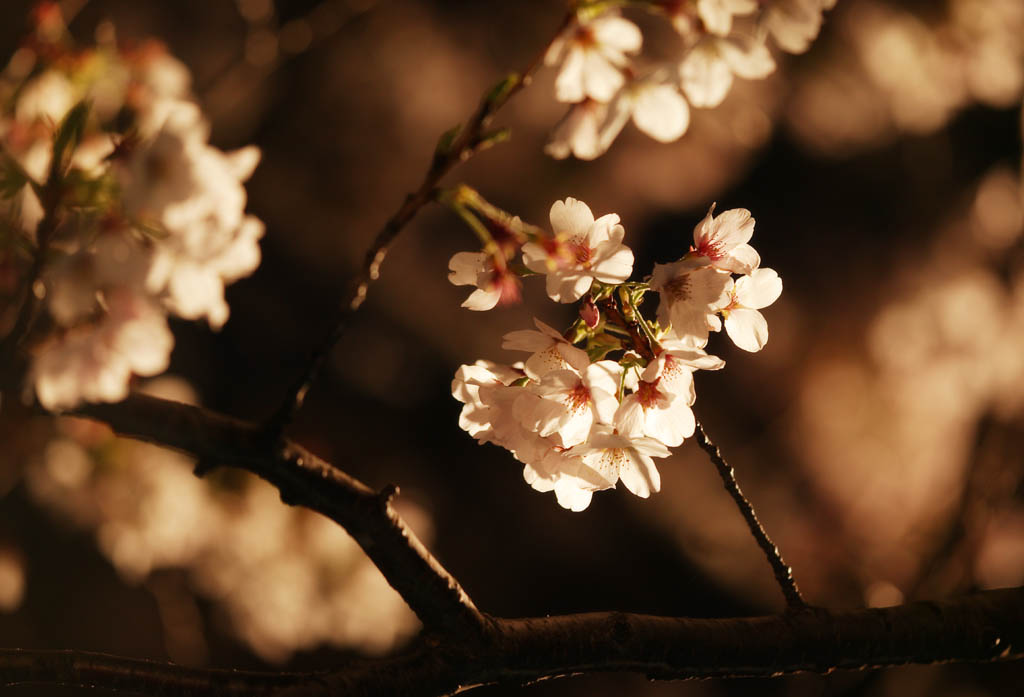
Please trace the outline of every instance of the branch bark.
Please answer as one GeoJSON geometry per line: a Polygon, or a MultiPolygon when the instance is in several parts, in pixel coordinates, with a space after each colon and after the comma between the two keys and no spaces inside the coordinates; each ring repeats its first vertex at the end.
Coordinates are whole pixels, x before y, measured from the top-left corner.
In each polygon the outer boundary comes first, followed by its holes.
{"type": "Polygon", "coordinates": [[[596,672],[640,672],[652,679],[689,679],[715,677],[765,677],[798,672],[826,673],[836,669],[864,669],[915,663],[1019,659],[1024,655],[1024,587],[985,592],[941,603],[919,602],[897,607],[834,612],[814,608],[777,616],[721,619],[670,618],[612,612],[525,619],[494,619],[476,641],[456,638],[422,641],[404,656],[351,663],[324,674],[290,675],[204,671],[145,661],[74,652],[0,651],[0,684],[99,686],[152,695],[203,697],[228,694],[272,694],[282,697],[324,697],[328,695],[402,697],[448,695],[481,685],[497,683],[526,684],[540,679],[596,672]]]}
{"type": "Polygon", "coordinates": [[[391,506],[391,498],[399,491],[393,486],[378,492],[288,440],[268,440],[260,427],[203,408],[137,394],[117,404],[95,404],[82,407],[77,413],[106,423],[119,434],[184,451],[197,457],[203,464],[232,466],[252,472],[277,487],[285,504],[306,506],[334,520],[348,531],[430,632],[477,635],[487,621],[452,575],[445,570],[391,506]]]}

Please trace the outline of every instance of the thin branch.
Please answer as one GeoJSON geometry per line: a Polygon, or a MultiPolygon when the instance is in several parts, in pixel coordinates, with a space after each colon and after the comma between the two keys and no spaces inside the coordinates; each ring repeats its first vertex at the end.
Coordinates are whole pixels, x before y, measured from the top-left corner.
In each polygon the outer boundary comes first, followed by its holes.
{"type": "Polygon", "coordinates": [[[465,126],[459,129],[450,144],[439,147],[419,187],[414,193],[408,194],[401,205],[378,232],[366,254],[360,271],[352,280],[347,294],[325,337],[313,350],[302,373],[290,388],[283,403],[266,424],[266,432],[278,436],[290,422],[301,406],[310,387],[319,374],[330,352],[347,330],[353,315],[364,302],[371,283],[378,279],[381,267],[390,245],[402,230],[426,204],[433,200],[435,190],[442,178],[453,169],[490,144],[486,130],[495,114],[519,91],[529,85],[549,46],[572,20],[575,15],[571,12],[566,14],[552,38],[521,73],[512,73],[501,86],[485,96],[465,126]]]}
{"type": "Polygon", "coordinates": [[[449,695],[482,685],[497,683],[524,684],[547,678],[602,672],[639,672],[652,679],[687,679],[717,677],[766,677],[799,672],[827,673],[836,669],[864,669],[915,663],[1006,660],[1024,658],[1024,587],[985,592],[942,603],[920,602],[890,608],[832,612],[818,609],[767,617],[716,619],[669,618],[613,612],[494,621],[480,640],[443,639],[439,642],[421,642],[408,653],[390,658],[352,662],[326,673],[303,676],[282,676],[194,670],[136,660],[69,652],[0,651],[0,684],[71,685],[106,688],[115,681],[118,689],[151,695],[200,696],[240,693],[248,685],[251,694],[266,694],[277,687],[277,697],[325,697],[329,695],[399,697],[449,695]],[[215,692],[210,686],[219,679],[235,691],[215,692]]]}
{"type": "Polygon", "coordinates": [[[477,635],[487,621],[455,579],[440,564],[396,512],[390,501],[398,490],[391,486],[379,493],[294,443],[268,441],[258,426],[198,407],[142,395],[133,395],[118,404],[96,404],[83,407],[76,413],[107,423],[119,434],[181,450],[196,456],[201,462],[237,467],[256,474],[278,488],[283,502],[293,505],[303,505],[334,520],[348,531],[430,632],[477,635]]]}
{"type": "Polygon", "coordinates": [[[726,489],[738,507],[751,533],[762,550],[771,566],[774,575],[784,595],[789,610],[804,609],[808,607],[800,593],[790,567],[785,563],[778,548],[772,541],[757,517],[752,505],[744,495],[735,477],[734,469],[724,460],[719,449],[709,439],[702,425],[698,421],[696,429],[696,438],[699,445],[709,456],[720,476],[726,489]]]}

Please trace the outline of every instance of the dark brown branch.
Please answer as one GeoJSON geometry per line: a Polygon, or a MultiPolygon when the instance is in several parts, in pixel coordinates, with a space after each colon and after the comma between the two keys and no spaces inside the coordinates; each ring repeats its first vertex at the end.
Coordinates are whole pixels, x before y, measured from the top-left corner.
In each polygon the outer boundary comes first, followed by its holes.
{"type": "Polygon", "coordinates": [[[194,669],[169,663],[120,657],[97,653],[62,650],[38,650],[0,649],[0,686],[39,685],[70,687],[96,687],[104,690],[144,694],[148,697],[163,695],[181,695],[219,697],[272,695],[289,686],[312,683],[316,676],[281,673],[255,673],[239,671],[194,669]]]}
{"type": "Polygon", "coordinates": [[[778,548],[772,541],[758,519],[752,505],[742,492],[735,477],[734,469],[724,460],[719,449],[709,439],[702,425],[698,421],[695,435],[699,446],[708,454],[720,476],[726,489],[738,507],[751,533],[764,553],[772,569],[774,575],[786,599],[787,607],[791,610],[806,608],[807,604],[802,597],[792,574],[792,569],[785,563],[778,548]]]}
{"type": "Polygon", "coordinates": [[[237,467],[252,472],[277,487],[285,503],[305,506],[325,515],[344,527],[418,616],[428,631],[476,635],[487,621],[458,583],[437,561],[395,511],[390,500],[398,490],[392,486],[379,493],[297,445],[287,441],[267,441],[258,426],[198,407],[142,395],[133,395],[121,403],[83,406],[77,413],[107,423],[119,434],[185,451],[199,458],[201,462],[237,467]]]}
{"type": "MultiPolygon", "coordinates": [[[[529,84],[547,49],[549,41],[544,50],[537,54],[522,72],[510,75],[503,88],[485,95],[465,126],[460,129],[450,144],[439,147],[419,187],[414,193],[408,194],[401,205],[378,232],[366,254],[359,272],[352,280],[347,294],[325,337],[313,350],[302,373],[289,390],[280,408],[267,422],[266,431],[274,435],[279,435],[301,407],[306,394],[322,368],[330,352],[347,330],[352,317],[365,300],[370,284],[377,279],[390,245],[401,231],[434,196],[434,192],[442,178],[454,168],[488,145],[486,131],[493,117],[512,97],[529,84]]],[[[571,12],[566,15],[552,39],[558,36],[574,17],[571,12]]]]}
{"type": "Polygon", "coordinates": [[[115,677],[119,689],[154,695],[214,695],[209,686],[213,680],[237,679],[232,685],[250,684],[253,694],[265,694],[274,686],[281,697],[437,696],[492,683],[524,684],[544,678],[613,671],[642,673],[653,679],[769,676],[799,672],[825,673],[837,669],[858,669],[952,661],[983,661],[1024,658],[1024,588],[985,592],[942,603],[920,602],[892,608],[833,612],[817,609],[766,617],[719,619],[668,618],[612,612],[512,620],[494,620],[478,640],[443,639],[438,642],[421,642],[409,653],[391,658],[352,663],[327,673],[307,676],[279,676],[192,670],[134,660],[66,652],[0,652],[0,684],[51,684],[95,686],[115,677]]]}

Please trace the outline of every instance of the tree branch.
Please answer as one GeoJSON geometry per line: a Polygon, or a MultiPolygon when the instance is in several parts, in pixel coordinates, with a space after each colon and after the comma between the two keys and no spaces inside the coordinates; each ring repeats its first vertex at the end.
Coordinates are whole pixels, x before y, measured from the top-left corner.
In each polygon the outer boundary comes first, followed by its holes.
{"type": "Polygon", "coordinates": [[[785,597],[788,609],[793,610],[808,608],[807,604],[802,597],[792,574],[792,569],[785,563],[778,548],[772,541],[757,517],[752,505],[742,492],[736,479],[734,469],[724,460],[719,449],[708,437],[702,425],[698,421],[695,434],[699,446],[708,454],[720,476],[726,489],[738,507],[751,533],[764,553],[773,571],[775,577],[785,597]]]}
{"type": "Polygon", "coordinates": [[[121,403],[85,405],[75,413],[109,424],[117,433],[190,453],[203,463],[222,464],[250,471],[277,487],[285,504],[302,505],[325,515],[345,528],[431,632],[477,635],[487,621],[455,579],[437,561],[392,507],[391,498],[399,491],[394,486],[378,492],[290,441],[269,441],[259,426],[191,405],[136,394],[121,403]]]}
{"type": "Polygon", "coordinates": [[[502,83],[483,98],[465,126],[460,128],[449,144],[440,143],[419,187],[414,193],[408,194],[401,205],[378,232],[366,254],[359,273],[352,280],[346,297],[323,340],[312,350],[302,373],[290,388],[282,404],[267,422],[265,429],[269,434],[280,435],[301,407],[306,394],[322,368],[330,351],[347,330],[352,317],[365,300],[370,284],[377,279],[390,245],[402,230],[426,204],[433,200],[435,190],[442,178],[455,167],[490,145],[486,130],[495,114],[517,93],[529,84],[548,47],[572,20],[575,15],[569,11],[565,16],[552,38],[521,73],[512,73],[502,83]]]}
{"type": "Polygon", "coordinates": [[[669,618],[613,612],[511,620],[495,619],[479,639],[446,638],[421,642],[406,654],[391,658],[354,662],[324,674],[286,675],[197,670],[139,660],[72,652],[0,651],[0,684],[74,685],[85,687],[109,687],[152,695],[274,694],[283,697],[359,696],[400,697],[448,695],[489,683],[523,684],[546,678],[598,672],[640,672],[653,679],[687,679],[717,677],[765,677],[798,672],[826,673],[836,669],[864,669],[915,663],[1018,659],[1024,656],[1024,587],[985,592],[942,603],[919,602],[897,607],[834,612],[818,609],[776,616],[721,619],[669,618]]]}

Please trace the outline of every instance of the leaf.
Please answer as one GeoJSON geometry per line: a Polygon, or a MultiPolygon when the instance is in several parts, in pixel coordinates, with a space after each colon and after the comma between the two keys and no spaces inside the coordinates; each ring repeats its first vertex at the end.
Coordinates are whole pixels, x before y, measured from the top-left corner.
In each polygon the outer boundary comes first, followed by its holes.
{"type": "Polygon", "coordinates": [[[488,108],[492,111],[504,103],[511,91],[517,87],[522,81],[522,76],[514,72],[508,74],[491,89],[485,98],[488,108]]]}
{"type": "Polygon", "coordinates": [[[53,157],[51,171],[56,172],[65,172],[70,161],[71,156],[81,141],[85,126],[91,107],[91,100],[83,99],[72,108],[64,118],[54,136],[53,151],[53,157]]]}

